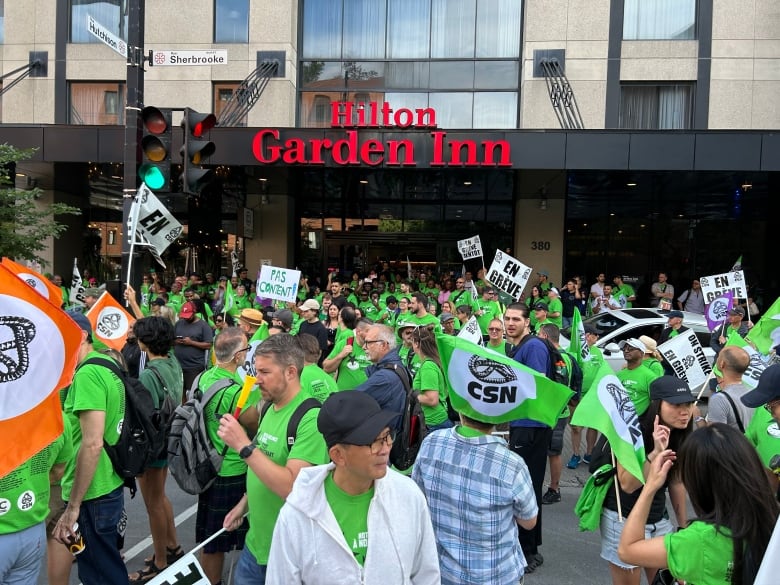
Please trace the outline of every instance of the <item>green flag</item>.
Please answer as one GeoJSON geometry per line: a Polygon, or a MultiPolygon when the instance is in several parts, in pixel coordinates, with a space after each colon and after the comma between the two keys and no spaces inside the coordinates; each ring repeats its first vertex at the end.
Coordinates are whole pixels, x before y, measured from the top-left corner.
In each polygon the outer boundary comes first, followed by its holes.
{"type": "Polygon", "coordinates": [[[624,387],[606,362],[601,362],[600,375],[594,383],[589,392],[584,394],[572,418],[571,425],[582,426],[596,429],[605,435],[616,458],[625,469],[644,484],[644,479],[642,471],[645,458],[644,443],[639,421],[634,405],[624,387]]]}
{"type": "Polygon", "coordinates": [[[473,419],[494,424],[520,419],[530,419],[554,427],[561,412],[573,395],[570,389],[523,365],[510,358],[454,336],[438,335],[437,342],[445,375],[448,381],[450,402],[455,410],[473,419]]]}
{"type": "Polygon", "coordinates": [[[585,333],[583,321],[579,310],[575,308],[573,313],[572,324],[570,330],[570,344],[568,349],[569,353],[575,357],[581,368],[585,362],[591,359],[590,348],[585,339],[585,333]]]}
{"type": "Polygon", "coordinates": [[[227,313],[231,311],[235,303],[234,294],[231,281],[227,280],[224,294],[223,313],[227,313]]]}
{"type": "Polygon", "coordinates": [[[768,355],[772,348],[780,344],[780,296],[767,310],[747,335],[747,339],[754,343],[757,350],[763,354],[768,355]]]}

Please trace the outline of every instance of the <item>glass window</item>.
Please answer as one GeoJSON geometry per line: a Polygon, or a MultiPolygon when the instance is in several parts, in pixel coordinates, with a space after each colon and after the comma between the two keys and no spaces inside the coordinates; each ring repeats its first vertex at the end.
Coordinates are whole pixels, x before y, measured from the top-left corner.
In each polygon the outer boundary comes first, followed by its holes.
{"type": "MultiPolygon", "coordinates": [[[[213,101],[214,107],[213,111],[218,120],[220,125],[227,123],[231,126],[237,126],[242,127],[247,125],[247,117],[245,113],[239,120],[233,119],[229,121],[219,119],[229,102],[233,99],[234,93],[239,87],[239,82],[221,82],[214,84],[214,88],[213,101]]],[[[242,97],[238,96],[235,98],[240,102],[242,97]]],[[[245,88],[244,92],[248,91],[245,88]]],[[[246,98],[243,102],[246,103],[246,98]]],[[[237,105],[232,106],[237,108],[237,105]]],[[[231,111],[234,111],[231,107],[231,111]]]]}
{"type": "Polygon", "coordinates": [[[501,57],[520,58],[522,3],[515,0],[479,0],[477,8],[476,35],[476,57],[496,58],[501,57]]]}
{"type": "Polygon", "coordinates": [[[343,43],[343,58],[384,58],[385,44],[385,29],[386,7],[385,0],[344,0],[343,43]]]}
{"type": "Polygon", "coordinates": [[[387,47],[387,57],[391,59],[408,58],[428,58],[430,50],[430,2],[419,0],[391,0],[388,8],[387,47]]]}
{"type": "Polygon", "coordinates": [[[430,63],[430,89],[472,89],[474,84],[474,62],[441,61],[430,63]]]}
{"type": "Polygon", "coordinates": [[[696,0],[624,0],[624,29],[623,36],[624,40],[687,40],[696,38],[696,0]]]}
{"type": "Polygon", "coordinates": [[[117,0],[70,0],[70,43],[98,43],[102,42],[88,31],[87,24],[88,15],[113,34],[125,40],[127,39],[127,16],[117,0]]]}
{"type": "Polygon", "coordinates": [[[303,28],[303,58],[341,58],[342,20],[342,0],[310,0],[304,3],[303,28]]]}
{"type": "Polygon", "coordinates": [[[4,44],[4,0],[0,0],[0,44],[4,44]]]}
{"type": "Polygon", "coordinates": [[[452,58],[473,57],[475,49],[475,26],[476,0],[432,0],[431,49],[431,57],[436,58],[452,58]]]}
{"type": "Polygon", "coordinates": [[[439,128],[448,129],[467,129],[472,128],[472,113],[473,97],[471,93],[431,93],[429,96],[429,105],[436,110],[437,116],[437,121],[439,128]]]}
{"type": "Polygon", "coordinates": [[[386,87],[400,89],[404,88],[417,89],[417,88],[426,89],[429,87],[429,76],[430,64],[427,62],[388,62],[386,65],[386,76],[385,81],[386,87]]]}
{"type": "Polygon", "coordinates": [[[74,124],[97,125],[119,125],[124,123],[125,84],[116,82],[70,82],[70,118],[69,123],[74,124]]]}
{"type": "Polygon", "coordinates": [[[478,61],[475,67],[475,78],[474,87],[478,89],[517,89],[519,86],[519,61],[478,61]]]}
{"type": "Polygon", "coordinates": [[[343,87],[343,71],[342,64],[337,62],[309,61],[302,63],[302,83],[304,88],[323,88],[334,89],[343,87]]]}
{"type": "Polygon", "coordinates": [[[482,129],[504,129],[517,127],[517,92],[479,92],[474,94],[474,105],[473,128],[482,129]]]}
{"type": "Polygon", "coordinates": [[[248,43],[249,21],[249,0],[215,0],[215,26],[214,43],[248,43]]]}
{"type": "MultiPolygon", "coordinates": [[[[384,100],[391,104],[392,108],[397,111],[402,108],[407,108],[413,111],[417,109],[423,109],[428,107],[428,93],[385,93],[384,100]]],[[[437,116],[436,124],[441,124],[437,116]]]]}
{"type": "Polygon", "coordinates": [[[619,127],[626,129],[691,129],[693,119],[694,89],[694,83],[656,85],[648,84],[624,84],[621,88],[621,98],[619,127]]]}

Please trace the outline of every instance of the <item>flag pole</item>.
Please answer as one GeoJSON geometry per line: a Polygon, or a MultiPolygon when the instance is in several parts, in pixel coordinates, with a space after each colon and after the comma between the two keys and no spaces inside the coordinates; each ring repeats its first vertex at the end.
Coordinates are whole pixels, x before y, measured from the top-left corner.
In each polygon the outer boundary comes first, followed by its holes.
{"type": "Polygon", "coordinates": [[[619,520],[622,524],[623,521],[622,508],[620,496],[620,491],[618,479],[617,466],[617,462],[613,451],[611,451],[611,462],[613,467],[616,471],[613,477],[616,497],[617,512],[619,520]]]}

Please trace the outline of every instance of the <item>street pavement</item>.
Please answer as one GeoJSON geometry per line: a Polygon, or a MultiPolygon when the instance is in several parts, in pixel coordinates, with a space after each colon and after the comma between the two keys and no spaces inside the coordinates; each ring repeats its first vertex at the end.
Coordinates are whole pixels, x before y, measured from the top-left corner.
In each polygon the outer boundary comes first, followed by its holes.
{"type": "MultiPolygon", "coordinates": [[[[600,557],[600,538],[598,532],[579,532],[578,520],[573,511],[582,486],[588,478],[587,466],[582,464],[575,470],[569,470],[565,466],[571,455],[569,432],[567,427],[563,455],[564,467],[561,482],[562,502],[543,506],[543,544],[540,551],[544,557],[544,564],[525,578],[525,585],[604,585],[611,582],[607,565],[600,557]]],[[[126,491],[125,502],[128,518],[124,552],[128,571],[132,572],[142,567],[144,558],[151,554],[151,543],[146,512],[140,492],[132,501],[126,491]]],[[[173,479],[168,477],[167,493],[172,502],[177,520],[178,539],[186,551],[195,547],[194,533],[197,498],[181,491],[173,479]]],[[[69,581],[70,585],[79,584],[75,564],[69,581]]],[[[38,581],[38,585],[47,585],[45,566],[38,581]]],[[[227,580],[230,560],[229,556],[226,561],[225,584],[227,580]]],[[[547,490],[548,478],[543,489],[547,490]]]]}

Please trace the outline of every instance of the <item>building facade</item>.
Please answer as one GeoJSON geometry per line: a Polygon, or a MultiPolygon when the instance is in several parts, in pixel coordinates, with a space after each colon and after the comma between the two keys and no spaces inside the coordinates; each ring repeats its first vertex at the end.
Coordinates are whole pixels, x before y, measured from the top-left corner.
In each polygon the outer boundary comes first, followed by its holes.
{"type": "MultiPolygon", "coordinates": [[[[556,283],[569,274],[621,273],[642,284],[664,269],[682,289],[691,277],[726,271],[741,254],[749,271],[772,287],[767,230],[776,211],[780,158],[780,106],[780,7],[770,0],[434,0],[173,0],[145,3],[144,51],[225,50],[228,63],[210,66],[145,66],[143,104],[221,114],[236,90],[271,58],[277,65],[271,77],[249,87],[262,90],[254,107],[210,132],[217,151],[208,161],[217,178],[197,197],[163,193],[160,197],[188,229],[166,254],[170,269],[226,270],[229,251],[235,247],[248,267],[268,262],[324,276],[328,268],[362,272],[380,260],[412,262],[448,270],[460,269],[456,240],[480,234],[488,266],[496,249],[507,250],[533,268],[548,270],[556,283]]],[[[122,200],[127,61],[90,30],[90,17],[117,38],[127,39],[130,0],[35,0],[29,3],[1,2],[0,62],[6,75],[45,55],[47,66],[2,92],[0,141],[39,149],[32,160],[19,164],[17,183],[31,177],[46,193],[41,202],[73,202],[85,212],[50,252],[53,271],[67,272],[73,257],[90,256],[107,276],[118,262],[115,241],[122,236],[122,200]]],[[[21,74],[4,77],[4,89],[21,74]]]]}

